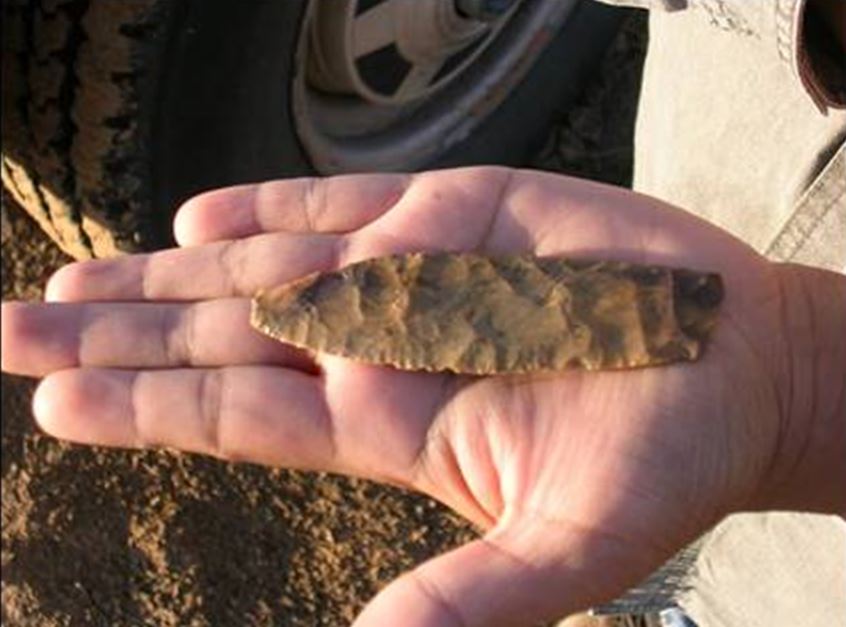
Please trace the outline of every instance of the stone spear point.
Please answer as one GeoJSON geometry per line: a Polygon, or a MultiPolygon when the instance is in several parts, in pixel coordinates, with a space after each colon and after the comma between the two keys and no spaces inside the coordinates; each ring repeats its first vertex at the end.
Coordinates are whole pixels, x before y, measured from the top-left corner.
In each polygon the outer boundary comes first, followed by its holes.
{"type": "Polygon", "coordinates": [[[648,367],[698,359],[715,325],[724,291],[719,274],[610,261],[597,261],[523,255],[488,257],[470,253],[412,253],[369,259],[332,271],[313,274],[287,284],[261,291],[254,297],[250,323],[262,333],[297,347],[405,370],[443,371],[479,375],[559,371],[571,368],[592,370],[648,367]]]}

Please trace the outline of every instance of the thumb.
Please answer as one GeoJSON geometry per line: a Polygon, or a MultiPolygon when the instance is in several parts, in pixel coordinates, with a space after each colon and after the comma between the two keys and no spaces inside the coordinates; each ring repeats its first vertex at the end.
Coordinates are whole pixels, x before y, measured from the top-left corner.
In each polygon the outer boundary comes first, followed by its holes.
{"type": "Polygon", "coordinates": [[[354,627],[380,627],[386,625],[402,625],[406,627],[454,627],[530,625],[540,621],[554,619],[584,609],[599,600],[595,584],[597,572],[589,565],[585,546],[573,546],[571,551],[549,537],[538,538],[536,543],[525,537],[519,542],[511,543],[488,536],[428,561],[397,579],[375,597],[354,623],[354,627]],[[530,547],[528,551],[521,551],[520,546],[530,547]]]}

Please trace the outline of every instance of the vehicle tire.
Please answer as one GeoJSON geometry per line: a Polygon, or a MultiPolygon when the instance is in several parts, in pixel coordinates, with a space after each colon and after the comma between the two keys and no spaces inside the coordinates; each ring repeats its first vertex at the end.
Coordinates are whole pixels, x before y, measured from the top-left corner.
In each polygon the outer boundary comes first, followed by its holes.
{"type": "MultiPolygon", "coordinates": [[[[248,181],[342,171],[409,170],[474,163],[520,164],[542,141],[553,119],[578,93],[619,26],[622,12],[588,0],[524,0],[499,21],[482,24],[471,56],[459,62],[444,79],[432,76],[405,100],[375,93],[374,127],[349,133],[369,110],[346,91],[351,76],[336,77],[344,58],[332,58],[338,18],[328,8],[351,2],[350,20],[381,2],[377,0],[275,0],[233,4],[197,0],[5,0],[3,11],[3,181],[6,188],[64,250],[76,258],[98,257],[171,245],[170,221],[177,204],[201,190],[248,181]],[[496,47],[500,41],[523,41],[521,49],[507,49],[515,61],[508,67],[496,47]],[[538,28],[538,12],[555,5],[555,19],[538,28]],[[338,138],[324,131],[336,120],[342,121],[338,138]],[[336,64],[327,70],[321,65],[327,58],[336,64]]],[[[455,42],[444,40],[444,50],[465,54],[455,42]]],[[[391,73],[384,61],[376,77],[391,73]]],[[[372,89],[363,82],[353,89],[372,89]]]]}

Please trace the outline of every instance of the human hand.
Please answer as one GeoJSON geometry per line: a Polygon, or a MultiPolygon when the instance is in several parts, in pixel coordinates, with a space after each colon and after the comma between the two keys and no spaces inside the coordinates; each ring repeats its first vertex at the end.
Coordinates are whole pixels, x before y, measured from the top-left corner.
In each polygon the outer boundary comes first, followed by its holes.
{"type": "Polygon", "coordinates": [[[3,370],[44,377],[33,402],[36,419],[46,432],[72,441],[123,447],[167,446],[231,459],[352,474],[422,490],[447,504],[486,530],[482,538],[424,564],[387,587],[360,616],[358,625],[484,625],[527,624],[573,612],[620,594],[728,512],[763,506],[769,483],[779,472],[789,418],[781,387],[789,377],[789,348],[783,336],[780,284],[775,267],[727,234],[661,202],[622,190],[553,175],[486,167],[413,175],[372,175],[284,181],[221,190],[193,198],[176,217],[176,236],[184,248],[145,255],[73,264],[59,271],[47,288],[48,303],[3,305],[3,370]],[[324,355],[313,357],[259,335],[248,326],[249,299],[256,290],[369,257],[413,250],[475,250],[496,254],[513,252],[605,258],[722,272],[727,296],[709,347],[699,362],[645,370],[483,378],[395,371],[324,355]]]}

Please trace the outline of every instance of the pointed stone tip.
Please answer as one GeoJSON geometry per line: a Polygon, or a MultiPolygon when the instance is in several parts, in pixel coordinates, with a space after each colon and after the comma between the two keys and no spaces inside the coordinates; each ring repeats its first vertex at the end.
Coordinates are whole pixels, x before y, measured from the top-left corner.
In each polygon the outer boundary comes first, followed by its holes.
{"type": "Polygon", "coordinates": [[[251,326],[260,331],[264,332],[264,310],[262,304],[263,291],[261,290],[255,294],[251,301],[249,320],[251,326]]]}

